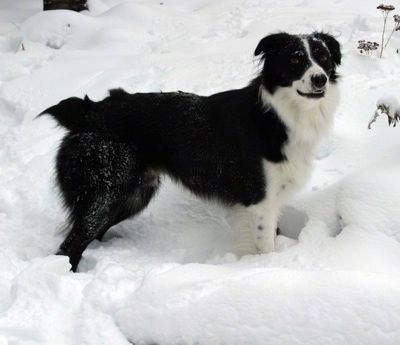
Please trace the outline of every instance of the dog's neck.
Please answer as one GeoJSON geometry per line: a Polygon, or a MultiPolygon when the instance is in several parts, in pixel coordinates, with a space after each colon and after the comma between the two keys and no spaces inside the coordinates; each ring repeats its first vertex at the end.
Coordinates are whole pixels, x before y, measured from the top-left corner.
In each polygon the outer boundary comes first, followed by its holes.
{"type": "Polygon", "coordinates": [[[273,108],[280,119],[285,125],[290,132],[290,137],[294,139],[297,143],[302,143],[314,146],[319,142],[321,138],[327,134],[332,127],[333,123],[333,116],[337,105],[338,91],[336,85],[331,85],[327,91],[325,97],[317,101],[304,100],[293,94],[293,90],[289,88],[279,88],[272,94],[262,85],[259,86],[259,96],[262,106],[266,112],[270,109],[273,108]]]}

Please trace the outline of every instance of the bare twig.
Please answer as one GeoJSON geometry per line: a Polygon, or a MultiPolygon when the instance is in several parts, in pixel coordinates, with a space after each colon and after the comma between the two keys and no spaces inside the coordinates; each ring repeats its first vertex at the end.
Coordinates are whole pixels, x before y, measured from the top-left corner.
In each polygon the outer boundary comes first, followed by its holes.
{"type": "Polygon", "coordinates": [[[395,8],[395,7],[391,5],[387,5],[381,4],[376,8],[382,11],[384,19],[382,35],[381,44],[380,58],[382,58],[384,46],[384,39],[386,26],[387,18],[389,14],[389,12],[394,10],[395,8]]]}
{"type": "Polygon", "coordinates": [[[385,49],[388,44],[392,36],[395,31],[400,31],[400,15],[395,15],[393,16],[394,20],[394,24],[395,23],[390,35],[387,40],[385,44],[385,49]]]}
{"type": "Polygon", "coordinates": [[[373,117],[371,119],[368,124],[368,128],[369,130],[372,129],[372,125],[375,121],[376,123],[377,118],[381,115],[378,111],[379,110],[376,110],[373,117]]]}
{"type": "Polygon", "coordinates": [[[396,99],[392,97],[384,97],[386,98],[379,99],[377,103],[377,107],[373,116],[368,124],[368,129],[371,129],[372,125],[377,119],[381,115],[383,114],[387,116],[389,126],[397,127],[395,126],[400,121],[400,105],[396,99]]]}

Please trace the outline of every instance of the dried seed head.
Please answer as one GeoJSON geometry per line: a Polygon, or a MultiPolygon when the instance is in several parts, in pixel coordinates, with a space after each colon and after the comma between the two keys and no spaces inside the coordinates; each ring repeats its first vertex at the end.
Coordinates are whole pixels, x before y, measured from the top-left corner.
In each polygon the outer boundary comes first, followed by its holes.
{"type": "Polygon", "coordinates": [[[389,12],[395,9],[396,8],[392,5],[386,5],[382,4],[380,5],[376,8],[385,12],[389,12]]]}
{"type": "Polygon", "coordinates": [[[377,42],[361,40],[357,42],[359,43],[359,45],[357,49],[362,50],[368,52],[375,50],[379,47],[379,44],[377,42]]]}

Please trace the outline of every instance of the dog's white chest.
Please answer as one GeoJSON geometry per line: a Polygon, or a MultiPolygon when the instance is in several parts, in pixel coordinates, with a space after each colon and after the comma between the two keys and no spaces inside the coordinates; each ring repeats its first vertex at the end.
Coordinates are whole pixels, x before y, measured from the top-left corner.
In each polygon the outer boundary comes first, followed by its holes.
{"type": "Polygon", "coordinates": [[[318,106],[310,107],[306,107],[296,103],[288,102],[283,89],[277,91],[273,97],[267,95],[265,90],[261,89],[261,96],[265,104],[273,107],[276,111],[278,115],[287,128],[288,139],[281,152],[286,156],[286,160],[279,163],[265,161],[264,166],[267,183],[267,199],[271,200],[282,199],[304,186],[311,175],[313,158],[315,149],[322,137],[328,133],[333,123],[333,113],[337,103],[337,90],[335,86],[331,86],[324,99],[320,102],[318,106]]]}
{"type": "Polygon", "coordinates": [[[311,174],[312,168],[312,162],[313,150],[307,147],[303,147],[295,143],[289,143],[285,150],[287,160],[279,163],[275,163],[267,161],[264,161],[264,167],[267,180],[267,189],[266,193],[268,199],[284,198],[291,194],[305,185],[311,174]]]}

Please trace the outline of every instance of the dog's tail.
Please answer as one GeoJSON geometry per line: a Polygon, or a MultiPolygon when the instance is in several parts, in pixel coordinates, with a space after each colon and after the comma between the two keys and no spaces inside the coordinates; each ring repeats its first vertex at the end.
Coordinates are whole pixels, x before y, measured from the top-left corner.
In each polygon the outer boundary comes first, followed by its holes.
{"type": "Polygon", "coordinates": [[[44,111],[38,115],[38,117],[45,114],[49,114],[56,119],[58,123],[66,128],[71,131],[81,131],[87,129],[89,126],[88,115],[92,107],[95,102],[92,102],[87,95],[82,99],[77,97],[73,97],[65,99],[60,102],[56,105],[52,106],[44,111]]]}

